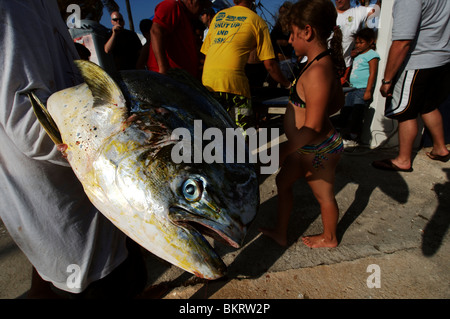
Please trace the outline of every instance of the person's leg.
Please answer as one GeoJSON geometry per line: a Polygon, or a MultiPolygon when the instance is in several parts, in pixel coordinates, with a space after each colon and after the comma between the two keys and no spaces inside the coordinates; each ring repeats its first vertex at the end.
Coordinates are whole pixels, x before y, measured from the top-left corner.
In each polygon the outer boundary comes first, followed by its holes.
{"type": "Polygon", "coordinates": [[[43,280],[34,267],[32,267],[32,275],[31,286],[26,298],[33,299],[52,299],[63,298],[52,290],[53,284],[44,280],[43,280]]]}
{"type": "Polygon", "coordinates": [[[339,215],[339,209],[335,198],[334,191],[335,170],[340,158],[340,154],[326,154],[327,158],[323,164],[323,168],[316,169],[311,167],[306,178],[311,189],[320,206],[322,222],[323,224],[323,231],[321,234],[303,237],[302,239],[305,244],[311,248],[326,247],[336,247],[338,244],[336,233],[337,226],[339,215]]]}
{"type": "Polygon", "coordinates": [[[347,138],[345,136],[349,134],[349,123],[353,110],[355,102],[358,98],[357,91],[355,88],[355,90],[349,91],[345,96],[345,102],[339,113],[338,120],[335,127],[340,132],[343,137],[343,138],[347,138]]]}
{"type": "Polygon", "coordinates": [[[350,134],[349,124],[353,110],[353,106],[344,106],[340,111],[338,122],[336,126],[337,128],[340,132],[344,139],[350,134]]]}
{"type": "Polygon", "coordinates": [[[398,126],[398,130],[399,152],[397,157],[391,160],[398,168],[403,169],[407,169],[411,168],[412,154],[414,142],[418,133],[418,128],[417,119],[408,119],[410,120],[399,121],[398,126]]]}
{"type": "Polygon", "coordinates": [[[237,126],[242,128],[245,132],[249,127],[254,127],[256,122],[254,113],[252,107],[251,99],[238,95],[233,95],[234,113],[234,118],[237,126]]]}
{"type": "Polygon", "coordinates": [[[449,156],[444,144],[442,121],[439,111],[435,112],[436,106],[448,96],[448,85],[450,82],[449,70],[450,64],[444,66],[430,69],[406,70],[402,71],[400,76],[395,85],[392,97],[386,100],[385,115],[390,118],[395,119],[399,121],[398,137],[399,137],[399,152],[397,158],[375,161],[371,164],[376,168],[397,171],[412,171],[412,153],[414,142],[418,133],[417,115],[421,114],[424,121],[425,125],[430,131],[433,141],[433,151],[436,147],[434,158],[431,153],[426,154],[433,159],[438,159],[444,161],[448,159],[437,153],[449,156]]]}
{"type": "Polygon", "coordinates": [[[307,157],[306,161],[312,162],[314,155],[302,155],[294,153],[286,160],[284,165],[278,174],[276,180],[278,195],[276,224],[273,229],[260,228],[259,230],[265,235],[271,238],[282,246],[287,246],[287,234],[290,215],[293,207],[293,203],[294,199],[293,194],[293,186],[294,182],[305,175],[302,166],[303,161],[300,158],[307,157]]]}
{"type": "Polygon", "coordinates": [[[350,121],[350,136],[352,140],[354,140],[359,141],[360,139],[364,121],[364,114],[367,107],[365,104],[356,104],[353,109],[352,115],[350,121]]]}
{"type": "Polygon", "coordinates": [[[446,156],[449,154],[449,150],[446,147],[444,133],[442,116],[441,115],[440,110],[436,109],[432,111],[421,115],[425,126],[426,126],[431,136],[433,143],[433,147],[430,153],[431,156],[435,155],[442,156],[446,156]]]}
{"type": "MultiPolygon", "coordinates": [[[[106,276],[90,283],[81,293],[72,293],[55,288],[56,292],[64,298],[73,299],[130,299],[141,298],[147,283],[147,270],[140,246],[129,238],[127,238],[128,257],[119,265],[106,276]]],[[[154,294],[147,293],[146,299],[156,298],[160,298],[165,291],[160,291],[153,290],[154,294]]]]}
{"type": "Polygon", "coordinates": [[[136,298],[145,288],[147,280],[147,271],[140,246],[129,238],[127,238],[127,242],[128,256],[126,260],[112,271],[111,273],[103,278],[92,283],[81,293],[73,297],[79,299],[99,299],[97,298],[109,299],[113,298],[130,299],[136,298]]]}

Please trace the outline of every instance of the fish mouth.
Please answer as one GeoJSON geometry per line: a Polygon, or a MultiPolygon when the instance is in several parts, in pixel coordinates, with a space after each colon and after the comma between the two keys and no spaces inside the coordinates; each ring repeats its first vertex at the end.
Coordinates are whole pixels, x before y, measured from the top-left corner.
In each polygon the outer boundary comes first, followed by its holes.
{"type": "Polygon", "coordinates": [[[229,223],[230,217],[226,214],[220,214],[219,220],[213,220],[208,217],[197,214],[182,207],[171,207],[169,210],[169,219],[173,225],[183,231],[187,241],[190,242],[189,248],[196,262],[191,263],[191,268],[190,272],[194,273],[197,277],[213,280],[224,276],[227,271],[227,267],[220,256],[212,247],[210,243],[206,238],[207,237],[236,248],[240,247],[246,232],[246,227],[236,227],[237,223],[229,223]],[[208,271],[200,271],[200,268],[207,266],[208,271]]]}
{"type": "MultiPolygon", "coordinates": [[[[187,229],[191,232],[195,232],[204,238],[206,236],[224,244],[231,246],[234,248],[240,248],[246,232],[246,226],[240,226],[229,218],[225,219],[226,223],[221,223],[215,220],[209,219],[191,212],[181,207],[171,207],[169,216],[171,221],[176,225],[187,229]]],[[[221,215],[226,217],[226,214],[221,215]]]]}

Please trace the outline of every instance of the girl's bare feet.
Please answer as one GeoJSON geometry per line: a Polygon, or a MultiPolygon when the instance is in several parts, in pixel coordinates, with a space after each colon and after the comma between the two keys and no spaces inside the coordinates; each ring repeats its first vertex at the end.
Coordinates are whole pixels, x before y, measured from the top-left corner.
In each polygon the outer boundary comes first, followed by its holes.
{"type": "Polygon", "coordinates": [[[271,238],[272,239],[281,246],[286,246],[287,244],[287,236],[279,233],[279,232],[274,229],[268,229],[260,228],[259,230],[262,234],[271,238]]]}
{"type": "Polygon", "coordinates": [[[306,245],[311,248],[332,248],[337,247],[338,243],[336,238],[330,239],[328,239],[322,234],[318,235],[308,236],[302,237],[302,242],[306,245]]]}

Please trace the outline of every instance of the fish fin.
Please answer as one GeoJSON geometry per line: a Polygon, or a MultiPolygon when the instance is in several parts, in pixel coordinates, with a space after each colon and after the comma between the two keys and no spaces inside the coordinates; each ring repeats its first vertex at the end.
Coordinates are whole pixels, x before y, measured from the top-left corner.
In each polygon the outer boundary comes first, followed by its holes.
{"type": "Polygon", "coordinates": [[[116,83],[107,72],[95,63],[83,60],[75,60],[74,63],[79,69],[94,98],[94,106],[99,105],[112,104],[120,107],[125,105],[125,99],[120,89],[116,83]]]}
{"type": "Polygon", "coordinates": [[[185,70],[177,68],[171,68],[167,73],[167,75],[173,79],[174,79],[185,84],[190,85],[189,86],[198,90],[204,94],[212,97],[212,95],[203,85],[199,80],[194,77],[188,72],[185,70]]]}
{"type": "Polygon", "coordinates": [[[52,117],[38,97],[32,92],[28,92],[27,94],[33,108],[33,110],[40,123],[43,127],[46,132],[52,140],[56,145],[63,143],[61,135],[59,130],[57,126],[52,117]]]}
{"type": "Polygon", "coordinates": [[[168,76],[177,81],[185,84],[192,88],[196,89],[200,93],[213,105],[215,106],[217,112],[219,112],[228,122],[231,127],[235,127],[234,120],[233,122],[228,114],[221,105],[216,99],[213,95],[200,81],[194,77],[188,72],[185,70],[177,68],[171,68],[167,73],[168,76]]]}

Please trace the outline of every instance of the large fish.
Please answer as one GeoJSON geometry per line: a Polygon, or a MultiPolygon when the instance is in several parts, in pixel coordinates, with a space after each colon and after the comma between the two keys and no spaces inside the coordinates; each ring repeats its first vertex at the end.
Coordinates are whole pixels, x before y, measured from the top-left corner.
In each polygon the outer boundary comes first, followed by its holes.
{"type": "Polygon", "coordinates": [[[208,279],[216,279],[226,274],[226,266],[202,234],[214,235],[237,249],[242,244],[249,224],[255,217],[259,200],[257,176],[253,164],[216,161],[212,163],[176,163],[172,158],[172,148],[181,143],[171,135],[176,128],[186,128],[194,137],[195,125],[201,119],[202,129],[217,128],[225,134],[226,128],[233,127],[232,121],[204,87],[182,72],[173,72],[172,77],[148,71],[122,71],[117,79],[113,80],[108,74],[95,64],[85,61],[75,61],[86,83],[54,93],[47,101],[47,115],[45,108],[33,93],[29,95],[38,117],[55,143],[67,144],[67,159],[92,203],[124,233],[155,255],[197,276],[208,279]]]}

